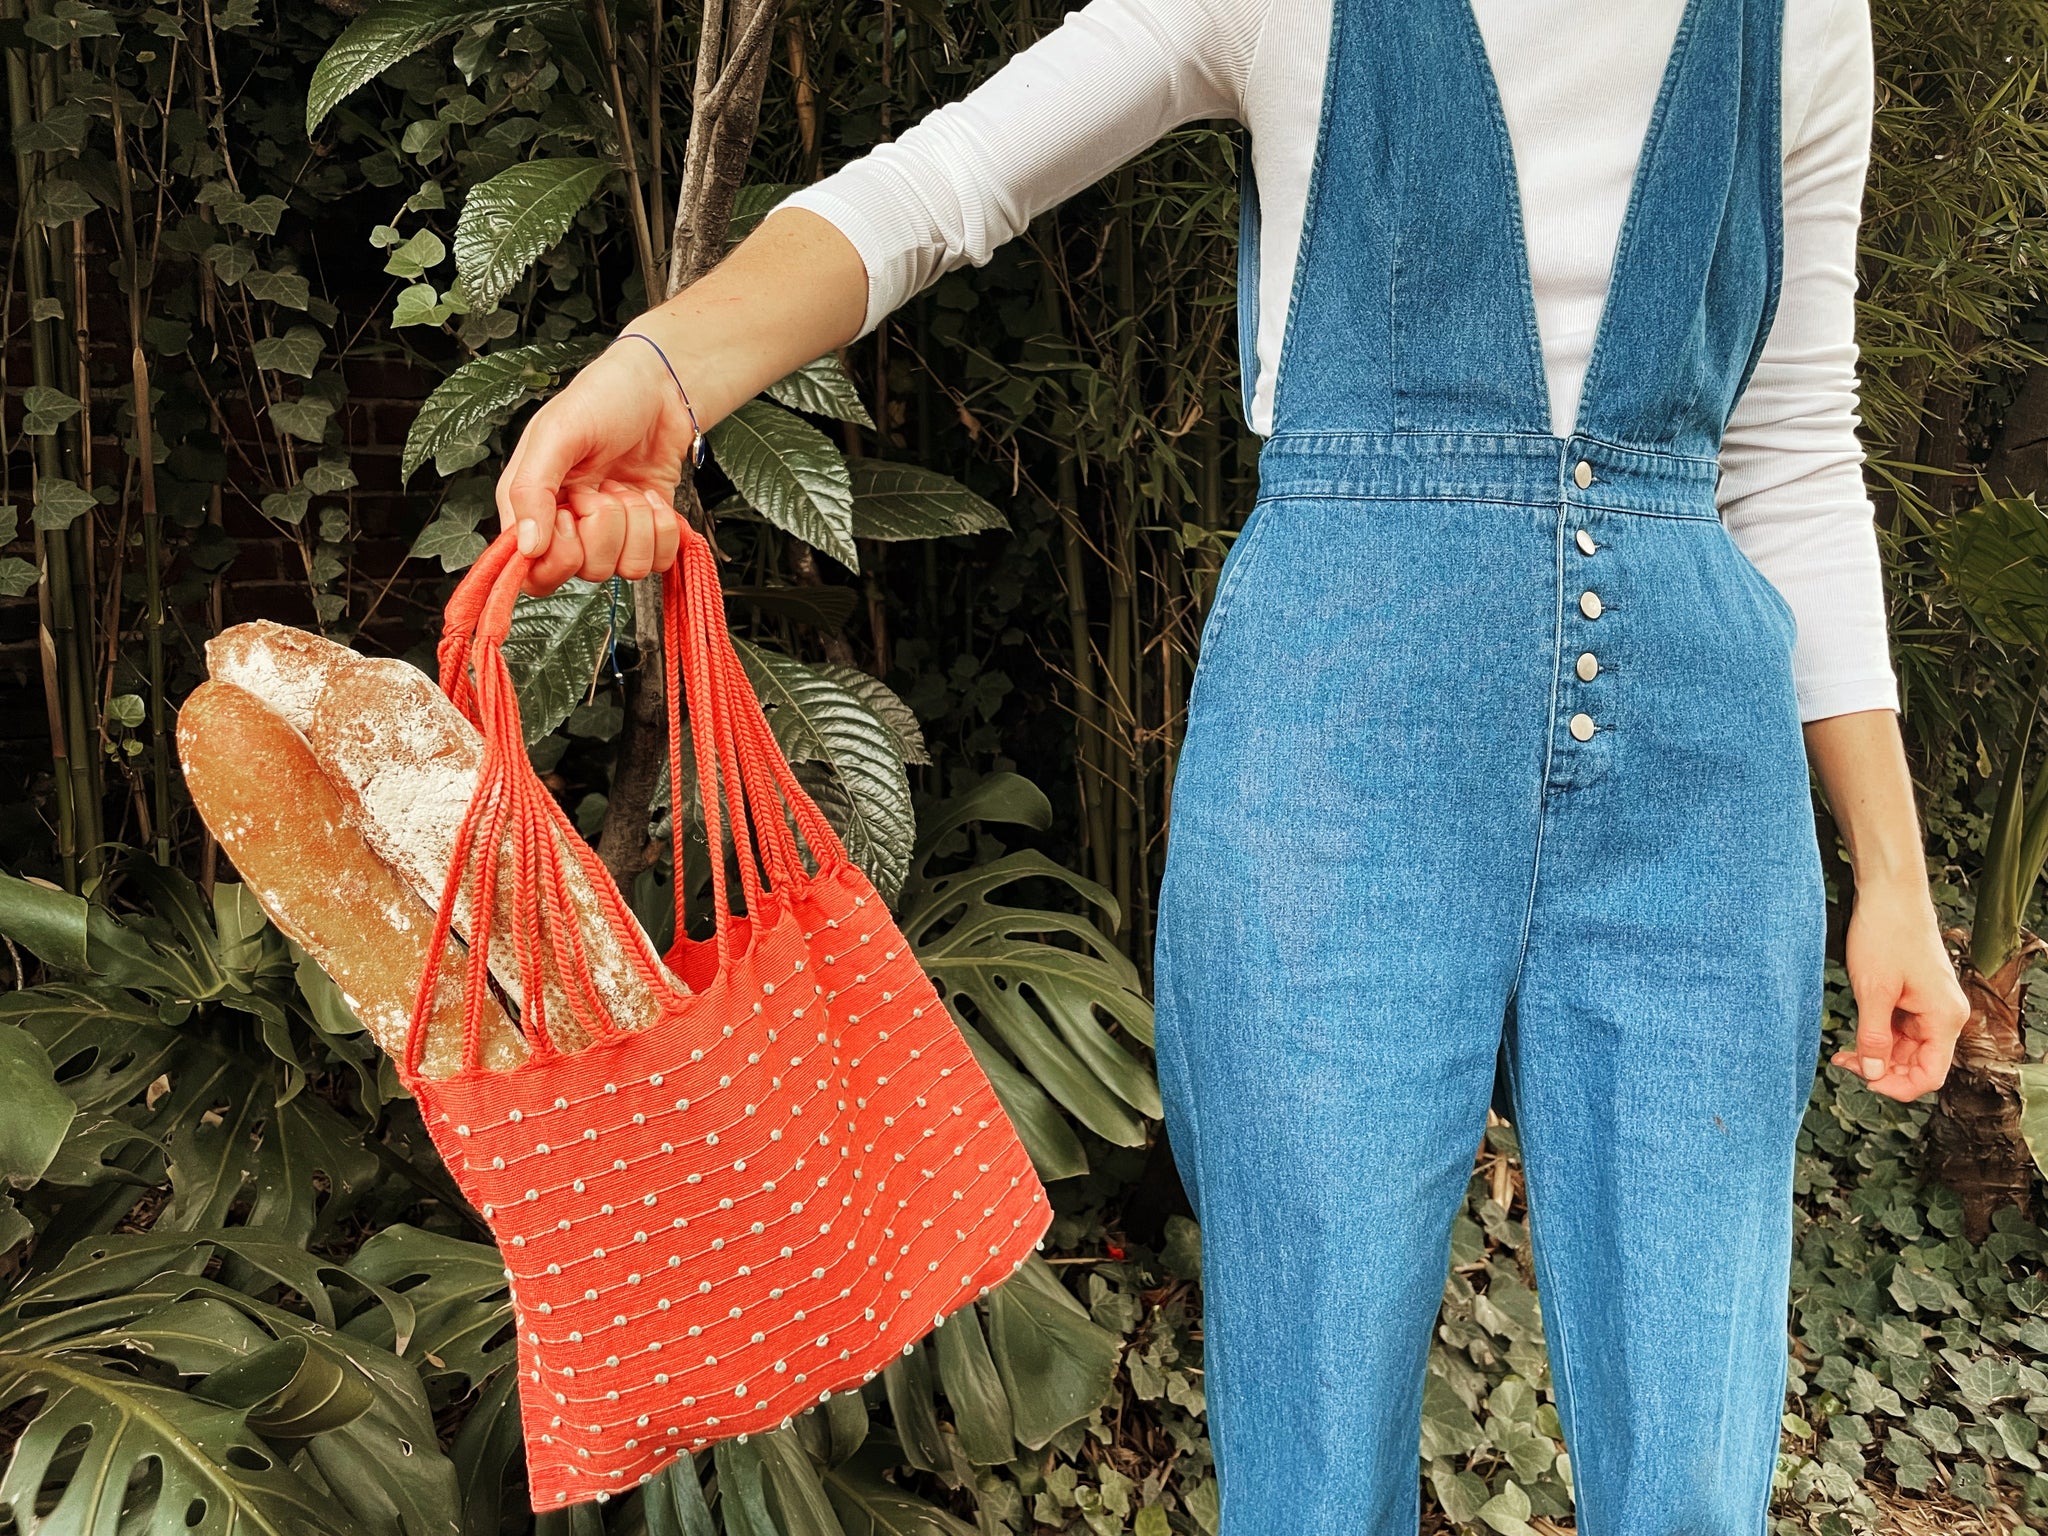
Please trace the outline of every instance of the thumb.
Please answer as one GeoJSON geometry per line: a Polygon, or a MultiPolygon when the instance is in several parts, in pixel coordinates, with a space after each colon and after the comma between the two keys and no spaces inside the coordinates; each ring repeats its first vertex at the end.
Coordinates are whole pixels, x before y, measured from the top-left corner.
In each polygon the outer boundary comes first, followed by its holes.
{"type": "Polygon", "coordinates": [[[1889,1070],[1894,1043],[1894,1020],[1902,989],[1901,979],[1894,973],[1865,979],[1854,990],[1858,1017],[1855,1049],[1865,1081],[1874,1081],[1889,1070]]]}
{"type": "Polygon", "coordinates": [[[557,412],[551,416],[545,406],[529,422],[496,486],[496,500],[503,527],[517,527],[520,552],[536,559],[548,551],[556,525],[563,482],[593,447],[576,416],[557,412]]]}

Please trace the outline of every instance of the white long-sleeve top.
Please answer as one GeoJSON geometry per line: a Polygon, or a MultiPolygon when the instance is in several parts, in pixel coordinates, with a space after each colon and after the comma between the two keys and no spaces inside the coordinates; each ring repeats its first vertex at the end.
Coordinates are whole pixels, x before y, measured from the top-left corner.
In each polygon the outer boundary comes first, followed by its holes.
{"type": "MultiPolygon", "coordinates": [[[[982,262],[1036,217],[1190,121],[1229,117],[1250,126],[1261,202],[1258,362],[1250,425],[1270,433],[1274,385],[1318,129],[1332,14],[1330,0],[1091,0],[970,93],[778,206],[807,208],[844,232],[865,262],[870,290],[863,334],[944,272],[982,262]]],[[[1782,83],[1784,286],[1766,347],[1725,433],[1718,502],[1735,543],[1786,598],[1799,622],[1794,668],[1803,719],[1897,706],[1872,506],[1861,475],[1854,312],[1856,243],[1871,139],[1874,75],[1868,0],[1785,0],[1782,83]]],[[[1641,148],[1685,5],[1678,0],[1472,0],[1514,150],[1553,430],[1568,434],[1576,409],[1641,148]]]]}

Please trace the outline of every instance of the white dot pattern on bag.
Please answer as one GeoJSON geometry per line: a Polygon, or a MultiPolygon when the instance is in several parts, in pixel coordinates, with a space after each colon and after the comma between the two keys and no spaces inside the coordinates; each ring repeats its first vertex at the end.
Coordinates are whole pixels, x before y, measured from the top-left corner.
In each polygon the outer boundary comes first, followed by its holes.
{"type": "Polygon", "coordinates": [[[702,1006],[729,1025],[709,1030],[688,1001],[658,1026],[548,1059],[548,1094],[521,1093],[522,1070],[423,1082],[431,1129],[458,1133],[442,1150],[511,1258],[522,1380],[553,1379],[568,1423],[549,1425],[528,1402],[529,1477],[538,1504],[584,1500],[712,1441],[770,1430],[817,1402],[866,1381],[943,1318],[1013,1272],[1040,1240],[1051,1215],[1040,1184],[980,1068],[865,878],[845,869],[812,882],[752,939],[702,1006]],[[805,945],[827,967],[858,950],[867,968],[832,994],[807,979],[805,945]],[[806,1190],[819,1192],[851,1228],[805,1218],[806,1190]],[[855,1190],[894,1195],[885,1224],[855,1190]],[[652,1361],[691,1341],[702,1351],[652,1371],[652,1361]],[[822,1001],[824,1030],[793,1030],[822,1001]],[[680,1213],[652,1226],[645,1213],[664,1205],[680,1213]],[[806,1170],[805,1159],[823,1148],[826,1171],[806,1170]],[[956,1132],[942,1144],[932,1133],[941,1120],[956,1132]],[[895,1267],[869,1263],[885,1244],[895,1267]],[[808,1132],[803,1121],[822,1114],[827,1128],[808,1132]],[[794,1177],[800,1198],[777,1192],[794,1177]]]}

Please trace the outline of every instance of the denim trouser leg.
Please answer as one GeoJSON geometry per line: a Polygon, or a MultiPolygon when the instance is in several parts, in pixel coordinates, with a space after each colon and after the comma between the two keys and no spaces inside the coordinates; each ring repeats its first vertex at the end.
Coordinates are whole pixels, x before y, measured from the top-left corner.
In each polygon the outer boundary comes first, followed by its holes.
{"type": "Polygon", "coordinates": [[[1224,1536],[1407,1536],[1416,1529],[1421,1390],[1457,1212],[1484,1119],[1504,1013],[1547,1326],[1585,1536],[1759,1536],[1774,1456],[1784,1367],[1792,1150],[1818,1047],[1822,890],[1789,675],[1791,623],[1712,517],[1484,503],[1303,496],[1263,501],[1233,554],[1211,613],[1176,787],[1157,948],[1158,1052],[1170,1134],[1204,1226],[1207,1396],[1222,1484],[1224,1536]],[[1601,729],[1581,740],[1569,722],[1589,712],[1601,729]]]}

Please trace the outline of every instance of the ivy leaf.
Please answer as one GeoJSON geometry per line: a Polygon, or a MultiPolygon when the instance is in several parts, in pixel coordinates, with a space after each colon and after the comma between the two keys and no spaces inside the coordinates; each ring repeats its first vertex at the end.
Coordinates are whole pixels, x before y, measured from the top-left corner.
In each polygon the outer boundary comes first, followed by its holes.
{"type": "Polygon", "coordinates": [[[271,421],[280,432],[308,442],[317,443],[322,441],[334,409],[332,401],[316,396],[306,396],[297,400],[273,402],[267,410],[271,421]]]}
{"type": "Polygon", "coordinates": [[[19,510],[11,504],[0,504],[0,547],[10,543],[19,535],[19,510]]]}
{"type": "Polygon", "coordinates": [[[293,327],[283,335],[262,338],[256,341],[253,350],[257,365],[262,368],[303,377],[312,377],[323,349],[323,341],[319,332],[311,326],[300,325],[293,327]]]}
{"type": "Polygon", "coordinates": [[[75,397],[44,385],[31,385],[23,393],[24,418],[23,431],[32,436],[53,436],[58,427],[79,413],[81,404],[75,397]]]}
{"type": "Polygon", "coordinates": [[[33,590],[38,583],[39,573],[35,565],[18,557],[0,558],[0,597],[19,597],[33,590]]]}
{"type": "Polygon", "coordinates": [[[97,201],[78,183],[62,176],[45,176],[37,182],[31,203],[32,215],[39,224],[50,227],[91,215],[98,206],[97,201]]]}
{"type": "Polygon", "coordinates": [[[401,463],[401,479],[409,479],[418,466],[450,444],[475,442],[523,403],[556,387],[562,375],[591,355],[598,343],[590,339],[572,342],[540,343],[497,351],[467,363],[450,374],[423,403],[409,430],[401,463]]]}
{"type": "Polygon", "coordinates": [[[836,827],[849,853],[886,897],[902,886],[916,833],[909,788],[895,734],[857,695],[837,681],[788,656],[734,640],[737,651],[785,754],[793,761],[814,761],[826,765],[847,795],[836,827]]]}
{"type": "Polygon", "coordinates": [[[303,520],[310,503],[310,494],[302,485],[286,491],[266,495],[261,501],[261,509],[265,516],[294,527],[303,520]]]}
{"type": "Polygon", "coordinates": [[[235,242],[217,242],[205,251],[204,258],[223,284],[234,286],[241,284],[248,275],[256,269],[257,257],[249,247],[235,242]]]}
{"type": "Polygon", "coordinates": [[[1009,527],[1002,511],[952,478],[919,465],[863,458],[850,464],[853,497],[853,531],[857,537],[887,541],[926,539],[1009,527]]]}
{"type": "Polygon", "coordinates": [[[253,297],[292,309],[304,311],[310,306],[310,291],[308,281],[298,273],[251,271],[243,279],[243,285],[253,297]]]}
{"type": "Polygon", "coordinates": [[[485,537],[458,519],[442,516],[427,524],[416,538],[409,552],[409,558],[438,558],[445,573],[454,573],[470,566],[488,545],[485,537]]]}
{"type": "Polygon", "coordinates": [[[508,3],[477,5],[471,0],[385,0],[351,22],[317,64],[307,90],[306,131],[310,137],[340,100],[415,52],[459,30],[533,15],[558,7],[563,0],[512,0],[508,3]]]}
{"type": "Polygon", "coordinates": [[[345,454],[323,458],[307,469],[301,477],[300,484],[311,495],[334,495],[355,487],[358,481],[345,454]]]}
{"type": "Polygon", "coordinates": [[[446,245],[432,230],[421,229],[392,251],[384,269],[386,273],[407,279],[416,279],[443,261],[447,254],[446,245]]]}
{"type": "Polygon", "coordinates": [[[790,374],[768,388],[767,393],[775,400],[794,409],[872,428],[875,424],[860,398],[853,380],[837,353],[828,353],[790,374]]]}
{"type": "Polygon", "coordinates": [[[532,161],[513,166],[473,188],[465,200],[455,233],[455,254],[459,288],[472,312],[491,310],[538,256],[554,246],[610,173],[610,166],[587,158],[565,157],[532,161]]]}
{"type": "Polygon", "coordinates": [[[858,570],[858,556],[853,543],[852,486],[845,458],[822,432],[779,406],[756,400],[744,404],[706,434],[719,463],[749,505],[767,521],[838,560],[850,570],[858,570]]]}
{"type": "Polygon", "coordinates": [[[401,292],[394,306],[391,323],[395,327],[419,325],[438,325],[452,313],[432,284],[420,283],[409,287],[401,292]]]}
{"type": "Polygon", "coordinates": [[[49,477],[38,481],[32,518],[36,527],[46,532],[62,531],[95,504],[93,496],[70,480],[57,477],[49,477]]]}

